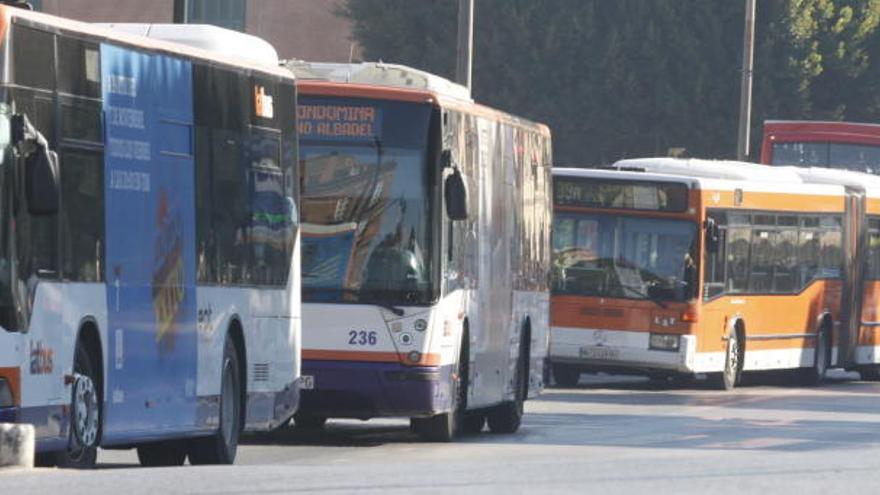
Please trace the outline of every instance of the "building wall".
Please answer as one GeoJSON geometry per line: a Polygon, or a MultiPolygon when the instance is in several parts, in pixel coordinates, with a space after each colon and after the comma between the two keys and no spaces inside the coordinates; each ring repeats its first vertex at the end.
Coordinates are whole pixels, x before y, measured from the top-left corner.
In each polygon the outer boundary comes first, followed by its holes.
{"type": "MultiPolygon", "coordinates": [[[[288,59],[292,58],[315,61],[347,62],[352,52],[357,59],[358,53],[351,40],[351,23],[334,15],[343,0],[248,0],[246,16],[246,32],[264,38],[273,45],[281,58],[288,59]]],[[[137,22],[170,23],[173,19],[173,0],[43,0],[41,10],[47,13],[89,22],[137,22]]]]}

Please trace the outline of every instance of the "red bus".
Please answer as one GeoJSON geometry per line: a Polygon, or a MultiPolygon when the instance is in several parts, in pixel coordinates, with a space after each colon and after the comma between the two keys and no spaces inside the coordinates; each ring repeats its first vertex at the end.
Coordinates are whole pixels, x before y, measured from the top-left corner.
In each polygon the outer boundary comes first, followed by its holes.
{"type": "Polygon", "coordinates": [[[764,164],[822,167],[844,169],[876,174],[880,173],[880,124],[819,121],[765,121],[760,161],[764,164]]]}

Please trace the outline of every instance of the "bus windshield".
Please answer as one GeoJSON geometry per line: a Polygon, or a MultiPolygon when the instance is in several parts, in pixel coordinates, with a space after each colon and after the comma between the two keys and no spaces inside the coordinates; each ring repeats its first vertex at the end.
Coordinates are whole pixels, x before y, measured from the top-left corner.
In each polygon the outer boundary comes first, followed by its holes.
{"type": "Polygon", "coordinates": [[[697,288],[696,223],[691,221],[604,214],[579,214],[557,213],[553,225],[553,294],[561,294],[669,301],[685,301],[695,297],[697,288]]]}
{"type": "MultiPolygon", "coordinates": [[[[351,302],[402,304],[426,303],[433,299],[432,254],[432,204],[426,164],[429,111],[428,106],[411,106],[412,112],[395,112],[384,109],[385,139],[375,138],[361,142],[336,142],[332,140],[307,140],[302,142],[303,178],[302,284],[304,301],[351,302]],[[409,143],[400,135],[412,133],[411,128],[403,133],[388,129],[395,114],[410,114],[412,128],[422,128],[409,143]]],[[[380,108],[374,115],[383,115],[380,108]]]]}

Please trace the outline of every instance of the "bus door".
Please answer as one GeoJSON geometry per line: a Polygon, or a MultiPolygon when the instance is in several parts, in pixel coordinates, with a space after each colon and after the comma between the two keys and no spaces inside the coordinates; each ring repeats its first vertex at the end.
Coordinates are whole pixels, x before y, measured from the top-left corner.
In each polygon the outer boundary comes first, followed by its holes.
{"type": "Polygon", "coordinates": [[[105,439],[110,443],[124,442],[129,437],[151,431],[156,438],[192,429],[196,421],[196,381],[197,359],[195,280],[195,203],[194,192],[192,68],[190,63],[167,56],[146,54],[105,44],[101,46],[103,108],[106,121],[105,185],[106,209],[106,264],[108,322],[105,439]]]}
{"type": "Polygon", "coordinates": [[[862,288],[865,264],[864,259],[866,235],[866,197],[863,188],[846,187],[846,209],[844,225],[843,254],[843,289],[840,312],[841,329],[836,342],[838,349],[838,365],[844,367],[854,364],[861,319],[862,295],[862,288]]]}

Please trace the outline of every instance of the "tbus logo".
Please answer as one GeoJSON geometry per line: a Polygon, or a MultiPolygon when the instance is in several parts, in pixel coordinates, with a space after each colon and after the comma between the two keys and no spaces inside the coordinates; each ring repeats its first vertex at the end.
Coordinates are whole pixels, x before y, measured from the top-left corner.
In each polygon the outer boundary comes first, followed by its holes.
{"type": "Polygon", "coordinates": [[[54,368],[54,350],[44,344],[42,340],[35,341],[31,340],[29,344],[30,368],[31,375],[49,374],[53,372],[54,368]]]}
{"type": "Polygon", "coordinates": [[[265,87],[258,85],[254,86],[255,112],[258,117],[270,119],[274,119],[274,106],[273,97],[265,92],[265,87]]]}

